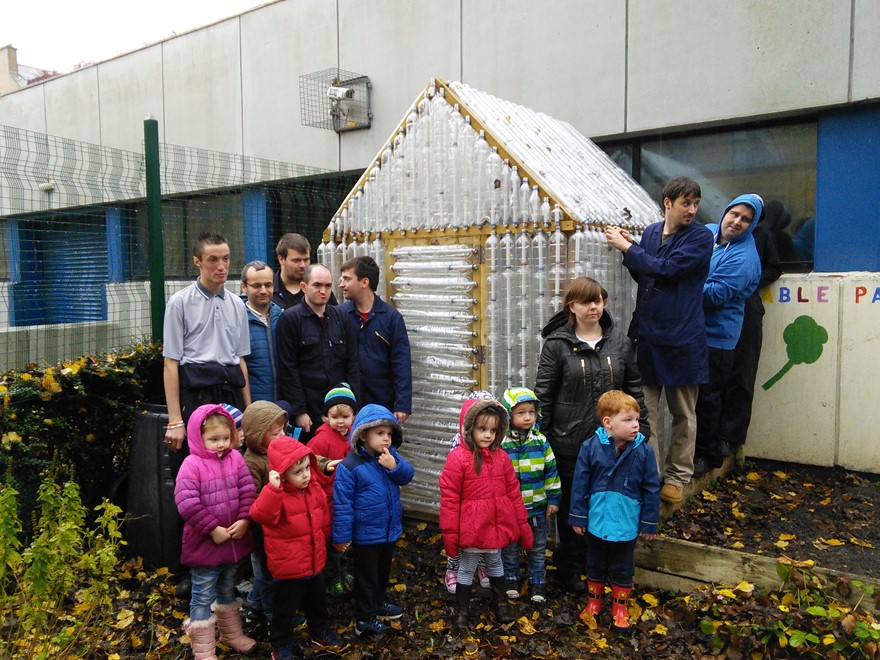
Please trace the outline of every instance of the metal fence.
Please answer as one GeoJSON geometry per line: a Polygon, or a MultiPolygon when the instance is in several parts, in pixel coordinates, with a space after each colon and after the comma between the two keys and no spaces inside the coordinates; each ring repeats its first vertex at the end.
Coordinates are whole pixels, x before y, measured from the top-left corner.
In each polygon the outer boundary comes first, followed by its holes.
{"type": "MultiPolygon", "coordinates": [[[[150,296],[144,155],[0,125],[0,373],[30,364],[53,364],[102,351],[122,348],[150,339],[150,296]]],[[[229,290],[238,291],[237,276],[245,262],[258,258],[274,264],[274,245],[282,234],[293,231],[307,236],[315,249],[330,218],[360,173],[340,173],[294,164],[161,143],[159,150],[162,196],[165,299],[196,276],[190,248],[200,231],[218,231],[229,240],[232,256],[229,290]]]]}

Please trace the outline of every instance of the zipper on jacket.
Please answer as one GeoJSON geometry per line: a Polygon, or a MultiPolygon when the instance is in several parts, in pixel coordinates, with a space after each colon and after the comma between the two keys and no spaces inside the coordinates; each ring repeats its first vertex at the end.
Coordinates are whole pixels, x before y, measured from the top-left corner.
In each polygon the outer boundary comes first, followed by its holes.
{"type": "Polygon", "coordinates": [[[377,337],[388,346],[390,347],[391,345],[390,341],[389,341],[381,335],[378,331],[374,331],[375,336],[377,337]]]}
{"type": "Polygon", "coordinates": [[[585,360],[582,356],[580,362],[581,362],[582,374],[582,379],[585,386],[586,386],[587,382],[586,374],[585,361],[585,360]]]}
{"type": "Polygon", "coordinates": [[[613,372],[612,361],[610,355],[606,357],[610,375],[610,381],[611,389],[614,389],[614,383],[613,372]]]}

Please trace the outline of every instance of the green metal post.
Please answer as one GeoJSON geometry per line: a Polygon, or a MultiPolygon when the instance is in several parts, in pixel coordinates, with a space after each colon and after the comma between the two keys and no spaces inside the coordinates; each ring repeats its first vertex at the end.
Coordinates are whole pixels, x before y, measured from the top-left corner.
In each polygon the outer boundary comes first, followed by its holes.
{"type": "Polygon", "coordinates": [[[165,309],[164,288],[164,249],[162,228],[163,224],[161,194],[158,121],[150,115],[144,121],[144,142],[148,230],[151,314],[152,342],[160,342],[163,338],[163,322],[165,309]]]}

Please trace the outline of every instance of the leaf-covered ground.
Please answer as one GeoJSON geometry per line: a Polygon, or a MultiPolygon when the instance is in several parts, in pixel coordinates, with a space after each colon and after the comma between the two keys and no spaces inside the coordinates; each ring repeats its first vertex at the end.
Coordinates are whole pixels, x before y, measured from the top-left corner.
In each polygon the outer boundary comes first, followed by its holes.
{"type": "Polygon", "coordinates": [[[674,538],[774,557],[787,556],[796,560],[814,560],[817,566],[875,578],[880,577],[880,526],[876,523],[880,512],[880,476],[847,471],[840,468],[824,468],[763,461],[749,461],[743,471],[728,474],[691,500],[663,525],[663,533],[674,538]]]}
{"type": "MultiPolygon", "coordinates": [[[[405,608],[405,616],[380,640],[359,639],[354,633],[351,604],[347,599],[331,600],[331,622],[350,645],[343,658],[578,658],[592,654],[605,658],[826,658],[876,658],[880,627],[863,608],[852,609],[834,600],[836,592],[849,590],[853,585],[828,583],[797,567],[790,570],[801,588],[762,593],[749,583],[708,586],[685,594],[636,587],[629,607],[635,626],[632,636],[623,639],[611,631],[607,605],[596,621],[578,619],[585,599],[561,591],[550,579],[547,604],[539,609],[523,599],[514,604],[518,620],[506,626],[495,625],[486,591],[472,601],[474,630],[462,639],[451,634],[452,597],[447,594],[442,581],[445,564],[437,525],[409,520],[396,552],[390,596],[405,608]]],[[[782,554],[817,557],[851,546],[859,560],[847,559],[846,570],[865,572],[874,550],[849,539],[875,544],[877,533],[860,524],[871,512],[878,485],[868,477],[833,471],[839,487],[832,489],[811,470],[809,477],[791,466],[750,465],[747,472],[718,483],[712,493],[698,497],[667,524],[667,533],[728,547],[740,541],[743,547],[782,554]],[[792,523],[801,504],[820,522],[815,540],[824,539],[819,547],[807,533],[816,523],[792,523]],[[785,554],[775,542],[786,541],[785,554]],[[826,543],[834,538],[845,544],[826,543]]],[[[188,604],[174,596],[174,585],[167,571],[148,571],[129,561],[123,576],[116,623],[105,631],[107,658],[191,658],[182,627],[188,604]]],[[[246,620],[245,627],[261,644],[254,657],[269,657],[266,629],[258,620],[246,620]]],[[[308,637],[304,629],[297,634],[303,657],[318,657],[307,645],[308,637]]],[[[236,657],[220,645],[220,657],[236,657]]]]}

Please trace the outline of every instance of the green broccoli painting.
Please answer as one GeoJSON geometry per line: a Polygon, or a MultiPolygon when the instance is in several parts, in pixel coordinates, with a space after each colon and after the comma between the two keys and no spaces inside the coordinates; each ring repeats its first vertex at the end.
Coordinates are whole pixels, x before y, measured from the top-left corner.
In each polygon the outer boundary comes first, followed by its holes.
{"type": "Polygon", "coordinates": [[[788,361],[776,374],[763,384],[763,389],[767,390],[775,384],[796,364],[811,364],[817,361],[822,354],[824,345],[828,340],[829,336],[827,330],[821,326],[812,318],[808,316],[799,316],[784,329],[783,336],[787,349],[788,361]]]}

